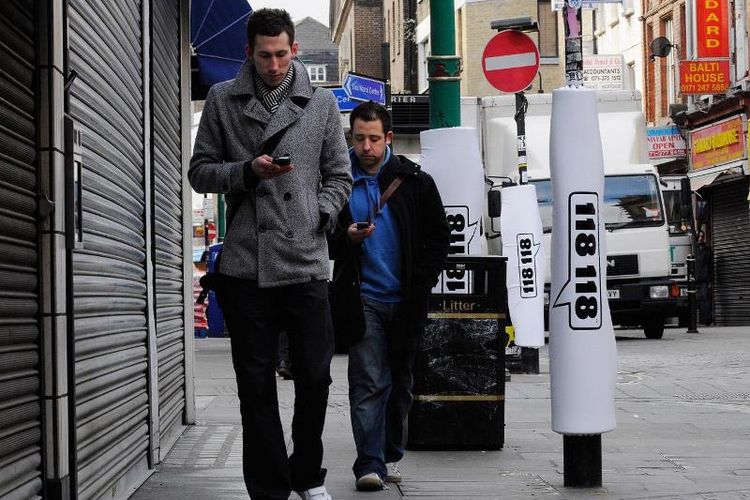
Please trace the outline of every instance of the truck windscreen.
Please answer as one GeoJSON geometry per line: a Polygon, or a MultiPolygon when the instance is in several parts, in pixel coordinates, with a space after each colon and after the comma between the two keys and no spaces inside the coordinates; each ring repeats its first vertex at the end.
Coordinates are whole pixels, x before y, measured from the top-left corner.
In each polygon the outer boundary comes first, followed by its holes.
{"type": "MultiPolygon", "coordinates": [[[[662,207],[657,180],[653,174],[636,175],[605,176],[603,208],[606,229],[611,230],[640,226],[658,226],[664,223],[662,207]]],[[[552,227],[553,197],[551,180],[532,181],[536,188],[537,195],[544,232],[550,232],[552,227]]]]}
{"type": "Polygon", "coordinates": [[[676,190],[664,190],[663,194],[667,217],[668,217],[669,230],[671,235],[680,235],[688,233],[688,221],[682,217],[681,192],[676,190]]]}

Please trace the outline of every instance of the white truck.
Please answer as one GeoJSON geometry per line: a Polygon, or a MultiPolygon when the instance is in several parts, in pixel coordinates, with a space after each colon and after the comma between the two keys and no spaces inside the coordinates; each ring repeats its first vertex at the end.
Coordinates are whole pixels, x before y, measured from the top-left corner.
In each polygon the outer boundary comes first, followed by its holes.
{"type": "MultiPolygon", "coordinates": [[[[605,166],[604,213],[606,228],[607,275],[608,295],[613,324],[642,328],[647,338],[662,338],[666,318],[677,316],[681,301],[679,284],[672,276],[668,225],[660,182],[656,169],[648,163],[645,121],[641,109],[640,93],[636,91],[607,91],[598,93],[599,122],[605,166]]],[[[545,304],[549,303],[550,268],[549,264],[552,224],[552,196],[549,162],[549,146],[551,94],[529,94],[525,123],[529,181],[535,185],[545,234],[544,243],[547,257],[545,277],[545,304]]],[[[516,124],[514,119],[516,98],[512,95],[485,97],[481,103],[481,131],[486,175],[493,181],[493,189],[502,189],[502,183],[518,182],[516,124]]],[[[489,254],[502,254],[499,218],[486,217],[485,222],[489,254]]],[[[569,134],[575,136],[575,117],[571,117],[569,134]]]]}

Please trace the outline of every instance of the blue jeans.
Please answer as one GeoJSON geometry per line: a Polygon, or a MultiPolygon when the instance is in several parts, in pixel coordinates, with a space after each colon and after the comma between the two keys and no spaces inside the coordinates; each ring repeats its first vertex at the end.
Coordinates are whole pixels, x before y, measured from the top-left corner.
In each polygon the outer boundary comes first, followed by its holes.
{"type": "Polygon", "coordinates": [[[406,438],[406,419],[412,403],[412,389],[413,383],[412,370],[415,354],[414,350],[406,351],[393,349],[388,339],[396,330],[398,304],[382,303],[363,299],[366,330],[362,339],[350,348],[348,371],[351,420],[357,454],[353,469],[356,478],[375,471],[383,479],[386,475],[385,462],[397,462],[403,457],[406,438]]]}

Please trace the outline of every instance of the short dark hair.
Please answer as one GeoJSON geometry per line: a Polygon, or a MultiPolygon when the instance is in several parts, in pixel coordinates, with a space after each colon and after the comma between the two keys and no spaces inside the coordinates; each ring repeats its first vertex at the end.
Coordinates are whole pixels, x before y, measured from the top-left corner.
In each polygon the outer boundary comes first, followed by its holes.
{"type": "Polygon", "coordinates": [[[350,130],[353,134],[354,122],[357,118],[363,121],[370,122],[380,120],[382,125],[384,134],[390,132],[392,127],[390,114],[385,107],[372,101],[368,101],[360,104],[352,110],[349,118],[350,124],[350,130]]]}
{"type": "Polygon", "coordinates": [[[290,45],[294,42],[295,32],[294,24],[288,12],[282,9],[263,8],[252,12],[247,21],[247,39],[250,47],[254,49],[255,36],[258,35],[275,37],[279,35],[283,32],[287,33],[290,45]]]}

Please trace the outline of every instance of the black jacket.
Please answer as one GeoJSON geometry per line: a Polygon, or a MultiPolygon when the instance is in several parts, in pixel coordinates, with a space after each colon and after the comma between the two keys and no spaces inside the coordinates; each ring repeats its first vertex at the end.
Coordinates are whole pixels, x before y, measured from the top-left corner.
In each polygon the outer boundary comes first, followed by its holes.
{"type": "MultiPolygon", "coordinates": [[[[380,193],[384,192],[397,175],[403,177],[403,181],[386,203],[398,224],[401,247],[402,263],[401,289],[402,299],[399,311],[398,327],[391,340],[395,347],[416,348],[421,340],[427,313],[429,293],[435,284],[442,269],[448,252],[450,232],[441,198],[433,179],[416,164],[403,157],[392,154],[389,161],[384,165],[379,177],[380,193]]],[[[361,246],[352,244],[347,235],[347,229],[353,221],[348,203],[340,213],[335,229],[329,239],[330,258],[335,260],[331,299],[331,304],[337,340],[350,344],[360,339],[364,333],[365,326],[360,292],[361,246]]]]}

